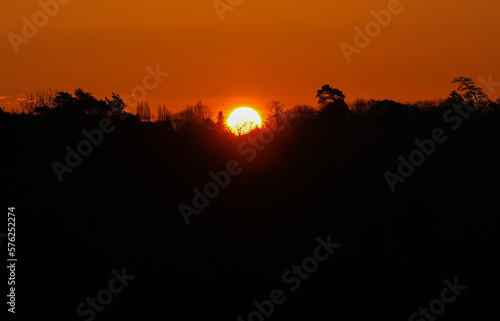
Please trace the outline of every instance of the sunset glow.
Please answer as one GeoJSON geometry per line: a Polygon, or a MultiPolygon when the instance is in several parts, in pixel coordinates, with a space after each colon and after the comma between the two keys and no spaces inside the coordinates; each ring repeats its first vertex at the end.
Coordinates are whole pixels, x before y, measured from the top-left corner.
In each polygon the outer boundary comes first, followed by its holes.
{"type": "Polygon", "coordinates": [[[233,133],[240,134],[245,134],[256,128],[262,125],[260,116],[256,111],[250,108],[246,107],[242,107],[237,109],[233,111],[229,117],[227,122],[230,129],[233,133]]]}
{"type": "Polygon", "coordinates": [[[180,1],[144,0],[17,0],[2,2],[0,13],[0,136],[3,221],[0,229],[7,297],[4,313],[20,320],[37,320],[43,312],[51,321],[151,320],[160,317],[187,321],[213,318],[237,321],[367,320],[379,315],[390,321],[488,320],[497,315],[495,292],[500,224],[497,211],[500,192],[500,1],[488,0],[274,0],[200,0],[180,1]]]}
{"type": "MultiPolygon", "coordinates": [[[[255,108],[264,108],[267,102],[273,99],[281,100],[290,107],[296,104],[317,104],[314,95],[318,86],[328,83],[344,91],[349,102],[358,97],[404,101],[423,99],[445,98],[454,87],[448,82],[457,75],[468,75],[478,82],[492,74],[496,82],[500,71],[498,60],[500,48],[496,33],[500,28],[500,21],[497,17],[500,7],[497,1],[480,0],[471,8],[470,1],[401,1],[387,25],[370,32],[373,36],[358,35],[354,27],[366,33],[366,26],[372,26],[376,20],[372,14],[391,9],[387,0],[361,1],[312,1],[305,5],[303,1],[246,1],[223,12],[223,22],[212,1],[163,2],[159,1],[135,2],[70,1],[60,5],[58,13],[33,35],[23,33],[24,17],[32,23],[34,15],[43,10],[36,1],[21,0],[5,3],[1,14],[3,39],[0,43],[3,78],[0,82],[0,105],[16,105],[16,99],[27,92],[52,87],[72,92],[79,87],[92,92],[100,99],[113,92],[149,101],[154,113],[159,103],[176,112],[199,99],[209,106],[216,106],[226,114],[235,103],[251,104],[255,108]],[[132,90],[141,85],[148,72],[144,69],[157,66],[171,75],[146,95],[132,90]],[[473,50],[457,50],[456,44],[467,42],[473,50]],[[367,46],[359,50],[358,41],[367,46]]],[[[131,98],[128,110],[135,111],[136,101],[131,98]]],[[[498,90],[491,94],[491,98],[498,99],[498,90]]]]}

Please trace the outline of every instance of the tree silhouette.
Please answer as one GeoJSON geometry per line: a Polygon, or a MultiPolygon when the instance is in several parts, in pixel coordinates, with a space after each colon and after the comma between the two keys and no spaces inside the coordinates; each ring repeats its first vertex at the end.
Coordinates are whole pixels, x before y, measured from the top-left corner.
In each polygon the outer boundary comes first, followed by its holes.
{"type": "Polygon", "coordinates": [[[124,102],[118,94],[112,93],[111,99],[105,98],[105,100],[101,100],[94,97],[90,92],[86,92],[79,87],[75,92],[74,96],[67,92],[63,91],[58,92],[51,90],[29,94],[23,104],[23,109],[28,111],[28,113],[33,113],[38,115],[42,115],[52,113],[70,115],[70,114],[85,115],[95,115],[103,117],[122,114],[127,105],[124,102]]]}
{"type": "Polygon", "coordinates": [[[174,127],[176,131],[182,131],[187,128],[195,126],[199,126],[203,124],[206,119],[212,119],[213,114],[210,108],[202,103],[201,101],[198,101],[196,105],[188,105],[186,109],[182,111],[175,114],[172,120],[174,127]]]}
{"type": "Polygon", "coordinates": [[[464,99],[457,91],[453,90],[444,102],[443,101],[444,105],[449,106],[458,105],[464,103],[464,99]]]}
{"type": "Polygon", "coordinates": [[[150,108],[148,102],[141,102],[137,104],[137,115],[141,121],[146,122],[152,121],[151,120],[152,117],[150,108]]]}
{"type": "Polygon", "coordinates": [[[112,115],[118,115],[123,113],[126,107],[127,107],[125,103],[121,98],[119,94],[112,93],[112,99],[108,99],[106,96],[105,98],[107,105],[107,112],[112,115]]]}
{"type": "Polygon", "coordinates": [[[217,123],[216,123],[218,128],[220,129],[224,129],[226,127],[225,122],[225,118],[222,111],[219,111],[218,114],[217,119],[217,123]]]}
{"type": "Polygon", "coordinates": [[[366,99],[360,98],[356,98],[352,103],[352,105],[351,106],[353,111],[358,114],[363,114],[368,112],[368,102],[366,99]]]}
{"type": "Polygon", "coordinates": [[[300,126],[304,125],[307,121],[317,114],[317,112],[315,108],[311,106],[307,105],[296,105],[291,109],[286,112],[288,113],[291,123],[294,125],[300,126]]]}
{"type": "Polygon", "coordinates": [[[255,126],[255,123],[252,121],[245,121],[241,122],[232,126],[231,125],[232,133],[235,135],[240,136],[246,134],[252,130],[255,126]]]}
{"type": "Polygon", "coordinates": [[[107,105],[105,101],[96,99],[90,92],[86,92],[79,88],[75,92],[75,98],[76,96],[75,105],[77,110],[84,113],[96,115],[97,114],[102,115],[106,114],[107,105]]]}
{"type": "Polygon", "coordinates": [[[331,115],[344,114],[348,112],[349,110],[348,106],[345,102],[345,95],[339,89],[333,88],[326,84],[321,89],[317,91],[318,105],[322,106],[325,113],[331,115]]]}
{"type": "Polygon", "coordinates": [[[157,120],[160,124],[162,123],[169,122],[171,117],[171,115],[170,111],[168,111],[165,105],[160,105],[157,113],[158,115],[157,120]]]}
{"type": "Polygon", "coordinates": [[[475,82],[469,77],[455,77],[451,83],[454,84],[458,84],[458,92],[460,92],[465,101],[470,102],[468,103],[474,102],[477,108],[482,107],[488,99],[488,95],[484,93],[481,87],[476,86],[475,82]]]}
{"type": "Polygon", "coordinates": [[[54,101],[55,109],[59,112],[76,112],[75,108],[76,102],[76,98],[73,97],[70,93],[66,92],[62,91],[64,92],[58,92],[58,94],[55,98],[54,101]]]}
{"type": "Polygon", "coordinates": [[[24,99],[20,100],[19,103],[22,111],[29,114],[33,114],[42,115],[47,113],[51,111],[54,106],[54,100],[58,93],[56,89],[50,88],[46,90],[38,90],[34,92],[26,93],[24,99]]]}
{"type": "Polygon", "coordinates": [[[285,109],[285,105],[283,104],[279,101],[275,101],[273,100],[267,108],[268,115],[266,118],[266,125],[272,130],[276,132],[279,132],[285,123],[286,117],[285,109]]]}

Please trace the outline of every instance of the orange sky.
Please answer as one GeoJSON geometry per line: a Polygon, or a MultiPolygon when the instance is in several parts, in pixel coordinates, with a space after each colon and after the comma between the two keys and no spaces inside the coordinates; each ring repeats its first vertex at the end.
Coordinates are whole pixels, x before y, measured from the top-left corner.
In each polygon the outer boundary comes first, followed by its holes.
{"type": "MultiPolygon", "coordinates": [[[[37,35],[19,46],[16,54],[7,35],[11,32],[21,36],[24,16],[30,21],[41,9],[37,0],[2,1],[0,13],[0,28],[2,37],[0,41],[0,106],[13,106],[20,95],[31,90],[55,87],[73,92],[78,86],[102,99],[112,93],[129,94],[134,87],[142,84],[146,67],[159,65],[169,76],[155,89],[148,92],[147,100],[154,107],[161,103],[175,112],[200,99],[214,109],[227,112],[234,107],[247,106],[262,109],[271,99],[280,100],[290,107],[296,104],[316,105],[315,92],[326,83],[343,91],[349,100],[359,97],[382,99],[407,100],[443,98],[455,87],[449,83],[456,76],[485,77],[492,74],[494,80],[500,81],[500,45],[498,41],[500,2],[490,0],[412,0],[401,0],[402,13],[392,15],[392,21],[359,53],[351,56],[352,62],[348,63],[340,48],[342,42],[354,44],[355,27],[361,28],[374,19],[370,12],[387,9],[389,0],[310,0],[306,1],[282,0],[244,0],[231,11],[225,12],[222,22],[211,0],[192,0],[176,1],[154,0],[133,1],[121,0],[65,0],[58,13],[40,28],[37,35]]],[[[489,97],[500,98],[500,86],[489,97]]]]}

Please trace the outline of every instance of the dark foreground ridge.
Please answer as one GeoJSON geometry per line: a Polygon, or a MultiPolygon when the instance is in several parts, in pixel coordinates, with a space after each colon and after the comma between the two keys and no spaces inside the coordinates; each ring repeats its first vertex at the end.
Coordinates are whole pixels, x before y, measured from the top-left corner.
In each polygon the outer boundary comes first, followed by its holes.
{"type": "Polygon", "coordinates": [[[165,112],[157,122],[148,121],[144,104],[141,117],[114,108],[119,97],[95,105],[69,95],[55,107],[24,114],[0,113],[1,158],[3,199],[16,207],[17,231],[17,301],[19,314],[49,314],[52,320],[121,320],[126,317],[141,320],[174,317],[179,320],[219,319],[261,320],[358,320],[378,318],[393,320],[430,320],[479,320],[493,312],[497,302],[498,267],[495,263],[499,252],[498,196],[500,192],[500,109],[497,103],[454,96],[436,104],[402,104],[391,101],[358,101],[352,106],[345,105],[343,94],[324,86],[319,93],[329,94],[319,109],[305,106],[276,110],[267,117],[273,138],[261,128],[240,136],[229,133],[221,124],[201,116],[205,110],[201,103],[176,115],[165,112]],[[319,248],[317,238],[341,245],[326,261],[310,258],[326,256],[328,247],[319,248]],[[188,225],[179,208],[182,203],[198,212],[190,215],[188,225]],[[218,195],[205,193],[204,188],[210,181],[218,187],[218,195]],[[194,188],[208,200],[196,208],[194,188]],[[228,179],[221,174],[231,161],[237,162],[228,179]],[[83,109],[65,110],[70,103],[83,109]]]}

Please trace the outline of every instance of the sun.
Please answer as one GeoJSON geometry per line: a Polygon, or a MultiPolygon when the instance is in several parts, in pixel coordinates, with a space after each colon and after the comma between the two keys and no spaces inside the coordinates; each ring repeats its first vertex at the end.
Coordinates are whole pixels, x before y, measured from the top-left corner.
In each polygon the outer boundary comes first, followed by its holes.
{"type": "Polygon", "coordinates": [[[246,107],[242,107],[237,109],[232,112],[227,121],[230,130],[234,133],[240,135],[245,134],[249,132],[255,128],[261,126],[261,119],[259,115],[256,111],[251,108],[246,107]]]}

